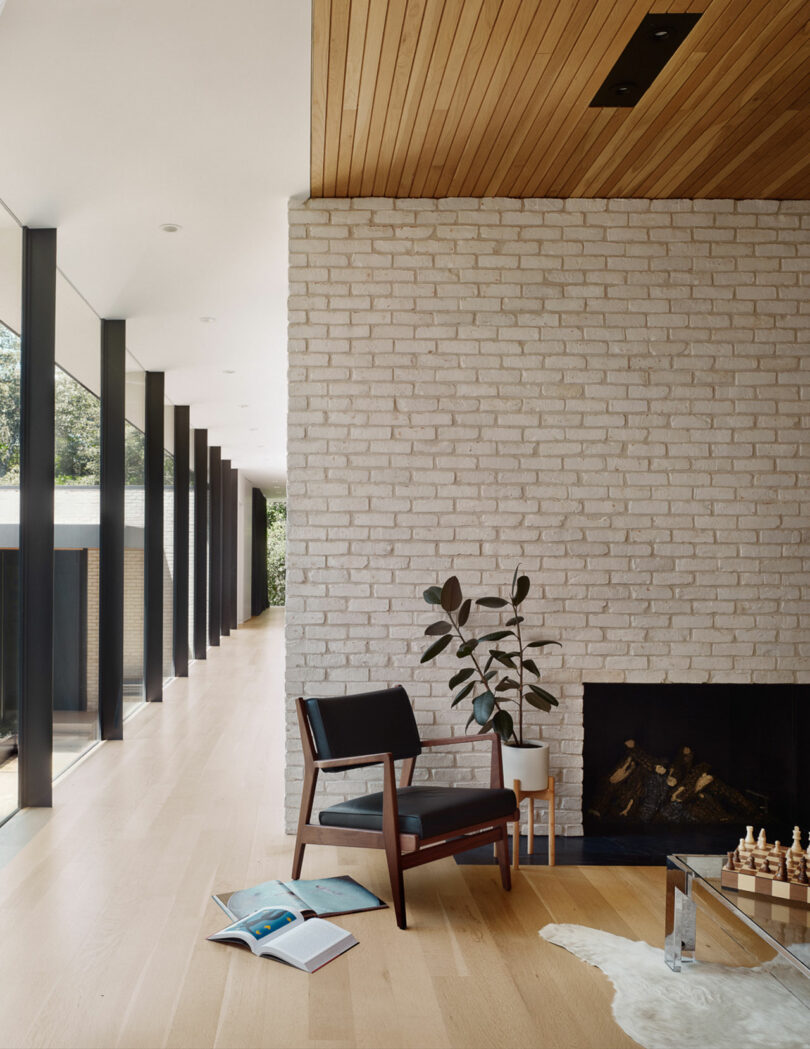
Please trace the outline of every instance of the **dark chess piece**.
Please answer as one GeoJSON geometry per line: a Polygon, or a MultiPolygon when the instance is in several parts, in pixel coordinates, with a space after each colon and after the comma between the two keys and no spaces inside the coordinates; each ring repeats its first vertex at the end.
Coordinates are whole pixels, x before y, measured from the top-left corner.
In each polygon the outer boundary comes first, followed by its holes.
{"type": "Polygon", "coordinates": [[[741,865],[741,858],[739,850],[739,847],[735,847],[733,854],[733,860],[735,865],[737,866],[741,865]]]}
{"type": "Polygon", "coordinates": [[[803,854],[799,860],[798,869],[798,876],[795,880],[800,884],[804,885],[808,884],[807,865],[807,859],[803,854]]]}
{"type": "Polygon", "coordinates": [[[734,852],[727,852],[727,859],[725,864],[724,869],[728,871],[734,871],[734,852]]]}
{"type": "Polygon", "coordinates": [[[756,869],[753,854],[749,854],[746,858],[742,868],[747,871],[755,871],[756,869]]]}
{"type": "Polygon", "coordinates": [[[787,865],[785,856],[784,854],[780,856],[775,877],[777,881],[786,882],[788,881],[787,865]]]}
{"type": "Polygon", "coordinates": [[[763,860],[760,868],[760,872],[767,875],[771,873],[770,864],[767,855],[763,860]]]}

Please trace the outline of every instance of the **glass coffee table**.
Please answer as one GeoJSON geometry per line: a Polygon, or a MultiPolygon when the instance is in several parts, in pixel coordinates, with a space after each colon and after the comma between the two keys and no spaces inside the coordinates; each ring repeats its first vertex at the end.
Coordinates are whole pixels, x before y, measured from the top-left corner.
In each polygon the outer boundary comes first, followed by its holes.
{"type": "Polygon", "coordinates": [[[696,925],[696,904],[703,894],[719,902],[806,976],[810,978],[810,907],[742,893],[721,886],[720,877],[725,856],[676,854],[667,856],[667,872],[665,960],[674,972],[680,972],[683,963],[694,960],[696,925]]]}

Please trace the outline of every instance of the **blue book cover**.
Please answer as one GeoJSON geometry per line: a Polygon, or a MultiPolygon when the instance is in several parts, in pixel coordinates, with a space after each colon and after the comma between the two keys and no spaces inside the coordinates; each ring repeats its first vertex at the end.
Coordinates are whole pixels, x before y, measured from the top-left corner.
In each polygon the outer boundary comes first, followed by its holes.
{"type": "Polygon", "coordinates": [[[302,879],[286,881],[272,880],[246,889],[213,895],[213,900],[233,919],[242,918],[260,909],[269,907],[288,908],[322,917],[388,907],[385,903],[349,876],[340,876],[320,879],[302,879]]]}

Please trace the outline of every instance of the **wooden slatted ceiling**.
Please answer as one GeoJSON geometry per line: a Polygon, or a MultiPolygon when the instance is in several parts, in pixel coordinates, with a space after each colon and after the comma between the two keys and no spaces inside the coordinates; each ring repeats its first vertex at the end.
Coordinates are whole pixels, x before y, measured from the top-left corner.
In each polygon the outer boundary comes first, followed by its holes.
{"type": "Polygon", "coordinates": [[[311,192],[316,197],[372,196],[655,197],[807,199],[810,195],[810,0],[313,0],[313,50],[311,192]],[[633,109],[589,109],[590,101],[645,13],[703,11],[702,19],[640,102],[633,109]]]}

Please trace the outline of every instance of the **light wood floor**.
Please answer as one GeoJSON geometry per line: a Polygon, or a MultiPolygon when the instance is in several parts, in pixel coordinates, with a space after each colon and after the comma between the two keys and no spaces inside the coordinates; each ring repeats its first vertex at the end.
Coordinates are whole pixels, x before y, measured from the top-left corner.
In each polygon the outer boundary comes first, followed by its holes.
{"type": "MultiPolygon", "coordinates": [[[[495,867],[458,867],[451,858],[406,874],[410,929],[398,932],[391,909],[339,918],[360,940],[359,946],[312,976],[205,939],[225,922],[209,894],[289,875],[292,840],[281,834],[283,633],[278,614],[272,611],[241,628],[167,690],[164,704],[151,706],[126,725],[126,742],[104,744],[56,788],[54,810],[24,810],[0,831],[0,1045],[80,1047],[442,1047],[618,1047],[634,1045],[610,1018],[611,987],[601,973],[539,938],[536,931],[549,921],[581,923],[662,944],[663,871],[651,868],[537,868],[520,870],[510,895],[500,891],[495,867]]],[[[348,873],[387,899],[388,887],[382,853],[309,847],[303,877],[348,873]]],[[[744,927],[730,928],[724,919],[699,921],[699,952],[703,958],[751,965],[769,955],[744,927]]]]}

